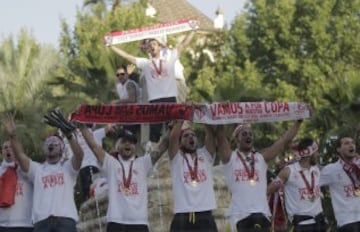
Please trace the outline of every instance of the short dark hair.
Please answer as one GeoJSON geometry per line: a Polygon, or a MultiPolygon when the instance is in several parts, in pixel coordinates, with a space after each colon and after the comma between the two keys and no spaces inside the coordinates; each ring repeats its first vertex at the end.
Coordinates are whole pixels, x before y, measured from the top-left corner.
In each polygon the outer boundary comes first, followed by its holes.
{"type": "Polygon", "coordinates": [[[137,142],[137,138],[136,135],[135,135],[130,131],[125,129],[121,129],[118,134],[118,138],[121,139],[126,140],[134,144],[138,143],[137,142]]]}
{"type": "Polygon", "coordinates": [[[302,138],[299,142],[298,145],[298,149],[301,150],[303,150],[310,146],[314,143],[314,140],[313,139],[309,137],[304,137],[306,138],[302,138]]]}
{"type": "Polygon", "coordinates": [[[344,133],[340,133],[337,138],[336,141],[335,146],[336,144],[336,148],[337,148],[341,147],[342,139],[345,138],[353,138],[354,140],[354,136],[351,133],[347,132],[342,132],[344,133]]]}

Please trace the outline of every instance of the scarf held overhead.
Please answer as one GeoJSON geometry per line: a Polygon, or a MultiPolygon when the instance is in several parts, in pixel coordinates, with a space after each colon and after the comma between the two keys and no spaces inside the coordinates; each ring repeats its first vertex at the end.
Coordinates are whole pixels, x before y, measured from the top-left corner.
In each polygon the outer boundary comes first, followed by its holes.
{"type": "Polygon", "coordinates": [[[191,120],[192,114],[192,107],[185,104],[167,103],[161,104],[134,104],[112,105],[81,105],[79,109],[71,115],[71,120],[76,121],[82,122],[101,123],[115,123],[128,124],[149,123],[153,123],[164,122],[174,120],[191,120]]]}
{"type": "Polygon", "coordinates": [[[308,104],[300,102],[219,102],[210,104],[198,104],[192,105],[172,103],[146,104],[103,105],[81,105],[79,109],[71,115],[71,120],[82,122],[107,123],[120,123],[124,124],[141,123],[151,123],[164,122],[172,120],[187,120],[195,123],[214,124],[223,124],[257,122],[271,122],[304,119],[311,117],[310,108],[308,104]]]}

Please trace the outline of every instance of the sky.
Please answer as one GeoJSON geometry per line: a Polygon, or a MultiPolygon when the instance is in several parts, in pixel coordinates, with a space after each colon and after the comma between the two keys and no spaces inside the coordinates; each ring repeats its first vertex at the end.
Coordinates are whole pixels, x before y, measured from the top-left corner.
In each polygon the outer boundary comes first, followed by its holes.
{"type": "MultiPolygon", "coordinates": [[[[3,0],[0,10],[0,42],[10,35],[15,36],[19,34],[21,28],[25,27],[29,30],[38,42],[56,45],[57,47],[61,30],[60,23],[60,19],[63,17],[72,28],[76,19],[76,10],[77,8],[81,9],[83,0],[3,0]]],[[[215,12],[218,7],[222,8],[224,12],[224,17],[226,22],[230,23],[236,15],[240,13],[244,4],[245,0],[188,0],[188,2],[197,8],[211,19],[215,19],[215,12]]]]}

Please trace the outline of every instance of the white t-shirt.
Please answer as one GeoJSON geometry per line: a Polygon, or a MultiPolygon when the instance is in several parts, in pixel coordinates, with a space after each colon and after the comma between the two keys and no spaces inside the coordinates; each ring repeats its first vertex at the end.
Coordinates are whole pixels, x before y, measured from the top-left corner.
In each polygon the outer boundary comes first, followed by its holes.
{"type": "MultiPolygon", "coordinates": [[[[267,218],[271,216],[266,194],[267,188],[267,165],[261,153],[256,152],[254,155],[255,164],[254,169],[254,175],[255,185],[251,185],[250,179],[245,168],[237,154],[237,150],[232,152],[229,162],[223,165],[223,168],[226,182],[231,193],[231,199],[229,209],[230,220],[232,225],[234,225],[240,220],[245,218],[253,213],[263,213],[267,218]]],[[[246,164],[250,167],[249,163],[246,164]]]]}
{"type": "MultiPolygon", "coordinates": [[[[197,182],[195,186],[191,184],[191,175],[185,159],[179,149],[179,151],[171,161],[171,170],[174,205],[174,213],[194,212],[198,212],[212,210],[216,208],[216,203],[213,185],[213,178],[212,171],[214,160],[213,156],[204,148],[197,149],[198,165],[197,182]]],[[[192,159],[191,154],[185,154],[191,167],[194,168],[194,163],[195,159],[192,159]]]]}
{"type": "MultiPolygon", "coordinates": [[[[318,166],[311,166],[310,169],[303,169],[297,161],[296,163],[289,165],[290,172],[289,177],[287,181],[284,186],[285,200],[286,211],[290,218],[295,215],[302,215],[315,216],[323,211],[321,203],[321,193],[319,184],[320,174],[320,170],[318,166]],[[311,194],[307,188],[305,182],[304,182],[300,173],[301,169],[307,181],[311,185],[311,173],[313,173],[314,181],[314,195],[315,199],[311,202],[311,194]]],[[[310,224],[315,223],[315,219],[310,219],[299,223],[302,224],[310,224]]]]}
{"type": "MultiPolygon", "coordinates": [[[[179,59],[178,58],[175,62],[174,68],[175,70],[175,77],[177,80],[181,80],[181,81],[185,82],[184,71],[184,67],[181,63],[179,59]]],[[[171,54],[173,50],[174,49],[165,48],[161,50],[161,57],[164,57],[164,59],[168,59],[171,58],[171,54]]]]}
{"type": "MultiPolygon", "coordinates": [[[[18,179],[15,197],[15,204],[10,207],[6,208],[0,208],[0,227],[33,227],[31,218],[33,202],[33,188],[32,184],[23,172],[17,167],[17,173],[18,179]]],[[[3,173],[6,168],[1,165],[0,168],[0,173],[3,173]]]]}
{"type": "MultiPolygon", "coordinates": [[[[339,227],[347,224],[360,221],[360,197],[354,196],[354,188],[352,183],[350,179],[343,169],[343,165],[341,160],[334,163],[326,165],[321,171],[320,180],[320,186],[328,185],[330,190],[331,198],[333,209],[337,223],[339,227]]],[[[359,159],[355,162],[359,165],[360,161],[359,159]]]]}
{"type": "Polygon", "coordinates": [[[108,199],[107,222],[112,222],[126,224],[148,224],[147,203],[148,203],[147,182],[146,178],[153,165],[152,164],[150,153],[146,153],[145,155],[137,158],[134,157],[129,160],[122,160],[119,156],[119,160],[108,154],[106,154],[101,168],[108,182],[108,199]],[[131,182],[129,187],[130,191],[127,195],[124,189],[123,176],[123,171],[120,161],[124,167],[125,178],[128,177],[131,164],[133,161],[131,182]]]}
{"type": "MultiPolygon", "coordinates": [[[[81,168],[83,168],[87,166],[94,166],[98,168],[99,168],[99,164],[95,155],[87,144],[85,140],[80,131],[76,130],[76,136],[78,144],[79,144],[82,149],[84,154],[81,166],[81,168]]],[[[102,141],[106,135],[105,130],[104,128],[101,128],[91,132],[93,136],[95,141],[98,145],[102,146],[102,141]]],[[[65,152],[67,159],[71,159],[73,155],[70,145],[67,139],[65,137],[64,141],[65,145],[65,152]]]]}
{"type": "Polygon", "coordinates": [[[33,217],[33,222],[35,223],[52,216],[66,217],[71,218],[77,221],[78,217],[74,199],[74,188],[78,172],[74,170],[70,159],[53,164],[50,164],[46,162],[42,164],[32,161],[31,160],[28,175],[34,186],[33,217]]]}
{"type": "Polygon", "coordinates": [[[127,89],[127,85],[130,83],[134,84],[134,85],[136,89],[136,103],[141,103],[142,98],[141,89],[137,83],[134,81],[129,79],[123,84],[119,82],[116,83],[116,87],[117,93],[119,97],[119,99],[128,99],[129,97],[128,91],[127,89]]]}
{"type": "Polygon", "coordinates": [[[176,49],[174,49],[169,57],[165,58],[155,59],[140,58],[136,58],[136,63],[137,67],[141,69],[145,79],[146,83],[148,99],[149,101],[162,98],[175,97],[177,96],[177,88],[175,74],[175,63],[178,58],[178,53],[176,49]],[[160,72],[160,74],[157,73],[160,72]]]}

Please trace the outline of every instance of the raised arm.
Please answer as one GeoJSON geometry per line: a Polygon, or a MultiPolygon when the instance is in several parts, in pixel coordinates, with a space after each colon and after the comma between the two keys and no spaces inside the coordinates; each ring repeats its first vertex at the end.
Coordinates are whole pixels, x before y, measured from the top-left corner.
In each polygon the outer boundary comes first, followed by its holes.
{"type": "Polygon", "coordinates": [[[105,154],[106,153],[104,149],[98,144],[97,144],[93,136],[90,132],[88,128],[83,124],[82,123],[79,127],[80,130],[87,144],[92,151],[95,155],[98,161],[99,161],[102,165],[104,160],[105,154]]]}
{"type": "Polygon", "coordinates": [[[170,128],[167,131],[167,132],[160,140],[155,148],[151,152],[151,157],[153,165],[158,161],[163,153],[167,150],[169,146],[169,142],[170,128]]]}
{"type": "Polygon", "coordinates": [[[267,195],[270,195],[279,190],[287,181],[289,177],[290,173],[290,169],[287,167],[286,167],[282,169],[277,176],[268,186],[267,191],[267,195]]]}
{"type": "Polygon", "coordinates": [[[232,152],[231,147],[226,134],[224,125],[218,125],[217,128],[216,135],[218,150],[218,152],[220,155],[221,160],[223,164],[227,164],[230,160],[231,154],[232,152]]]}
{"type": "Polygon", "coordinates": [[[180,140],[179,142],[181,132],[182,124],[183,126],[183,121],[175,121],[169,135],[169,143],[168,154],[171,161],[175,156],[179,149],[180,145],[180,140]]]}
{"type": "Polygon", "coordinates": [[[80,170],[82,162],[84,155],[82,148],[81,148],[73,134],[72,134],[68,136],[67,137],[67,138],[69,142],[71,148],[74,155],[72,157],[72,165],[75,170],[80,170]]]}
{"type": "Polygon", "coordinates": [[[2,122],[4,126],[6,132],[8,136],[11,143],[12,149],[13,147],[15,157],[19,164],[21,169],[26,173],[29,171],[30,161],[31,161],[29,157],[25,154],[21,143],[19,141],[17,137],[16,130],[16,126],[13,115],[10,114],[6,114],[2,122]]]}
{"type": "Polygon", "coordinates": [[[123,50],[119,48],[114,46],[110,46],[111,50],[115,51],[114,52],[128,61],[133,64],[136,64],[136,57],[132,55],[129,54],[123,50]]]}
{"type": "Polygon", "coordinates": [[[216,153],[216,141],[215,134],[216,126],[212,125],[205,124],[205,147],[210,154],[214,157],[216,153]]]}
{"type": "Polygon", "coordinates": [[[188,46],[192,39],[195,33],[195,31],[190,31],[192,32],[188,33],[182,41],[176,45],[176,49],[177,49],[179,54],[188,46]]]}
{"type": "Polygon", "coordinates": [[[280,137],[274,144],[269,147],[264,149],[262,152],[263,155],[266,162],[268,162],[275,158],[277,155],[281,153],[292,140],[295,137],[302,122],[301,120],[298,120],[294,122],[293,126],[280,137]]]}

